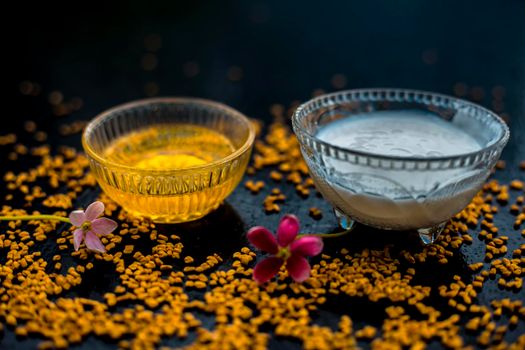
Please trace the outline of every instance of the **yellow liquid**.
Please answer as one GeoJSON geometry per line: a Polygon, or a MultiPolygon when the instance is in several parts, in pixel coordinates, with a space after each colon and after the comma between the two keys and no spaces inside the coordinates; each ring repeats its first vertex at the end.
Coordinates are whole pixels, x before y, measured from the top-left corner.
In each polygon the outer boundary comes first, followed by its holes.
{"type": "Polygon", "coordinates": [[[181,222],[193,220],[201,217],[219,206],[224,199],[235,187],[242,177],[248,158],[244,157],[233,169],[220,164],[210,169],[191,169],[181,174],[175,171],[205,165],[230,155],[235,149],[232,143],[227,137],[208,128],[189,124],[168,125],[158,125],[125,135],[117,139],[104,150],[104,157],[109,161],[134,168],[134,170],[120,176],[113,176],[109,179],[100,179],[99,183],[106,193],[130,212],[152,218],[155,222],[181,222]],[[147,170],[174,170],[174,172],[160,175],[147,170]]]}

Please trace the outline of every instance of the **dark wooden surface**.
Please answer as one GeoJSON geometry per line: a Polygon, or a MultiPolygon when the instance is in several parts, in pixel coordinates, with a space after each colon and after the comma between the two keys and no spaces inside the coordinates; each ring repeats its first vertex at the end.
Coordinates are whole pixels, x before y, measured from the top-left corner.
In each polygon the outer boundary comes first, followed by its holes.
{"type": "MultiPolygon", "coordinates": [[[[289,104],[296,100],[306,101],[314,89],[335,90],[331,80],[336,73],[344,74],[347,80],[345,88],[392,86],[423,89],[452,94],[460,82],[467,86],[468,97],[489,108],[496,108],[510,119],[512,137],[503,155],[508,168],[495,176],[503,181],[525,178],[516,165],[525,157],[524,133],[525,109],[525,28],[523,21],[525,1],[440,1],[424,2],[414,1],[355,2],[334,7],[314,1],[209,2],[182,5],[167,2],[157,7],[144,6],[136,2],[98,7],[91,3],[77,9],[62,5],[65,15],[59,15],[59,8],[34,8],[33,12],[19,8],[13,13],[21,25],[11,30],[4,51],[11,61],[6,67],[7,78],[1,83],[6,89],[0,134],[20,133],[24,120],[32,120],[49,133],[49,143],[54,146],[65,144],[81,147],[79,134],[63,137],[58,132],[60,125],[76,120],[88,120],[101,111],[116,104],[145,96],[150,83],[158,84],[158,95],[169,96],[175,95],[196,96],[222,101],[253,117],[269,121],[269,107],[275,103],[289,104]],[[82,109],[64,117],[54,117],[47,95],[56,89],[67,98],[80,97],[84,101],[82,109]],[[158,64],[151,70],[144,70],[142,63],[147,52],[143,41],[152,35],[162,38],[162,47],[153,52],[158,64]],[[25,80],[37,81],[43,89],[39,96],[23,96],[19,90],[19,83],[25,80]],[[494,103],[492,91],[497,85],[505,88],[504,106],[494,103]]],[[[243,234],[253,225],[262,225],[275,229],[280,216],[264,214],[261,203],[269,188],[254,196],[240,186],[217,211],[197,222],[176,226],[190,255],[205,257],[216,250],[226,257],[247,243],[243,234]]],[[[290,199],[283,206],[283,211],[300,216],[304,232],[330,232],[336,230],[336,221],[329,212],[329,206],[319,197],[299,198],[292,186],[280,185],[290,199]],[[317,222],[307,215],[311,206],[320,207],[326,215],[317,222]]],[[[333,326],[336,315],[349,314],[357,327],[368,324],[380,327],[387,303],[375,304],[365,300],[333,299],[318,315],[317,324],[333,326]]],[[[467,264],[482,260],[484,245],[476,239],[474,244],[461,248],[461,255],[445,266],[429,265],[418,272],[419,283],[435,287],[451,281],[453,274],[469,275],[467,264]]],[[[394,236],[360,227],[352,236],[326,243],[328,253],[344,247],[357,250],[363,247],[378,248],[388,243],[418,245],[413,238],[394,236]]],[[[96,299],[115,285],[117,276],[108,273],[104,278],[84,281],[89,287],[76,293],[96,299]]],[[[525,241],[512,227],[514,217],[505,210],[496,221],[509,237],[509,251],[525,241]]],[[[525,301],[525,293],[502,292],[493,281],[486,284],[478,299],[483,305],[504,294],[525,301]]],[[[0,348],[34,348],[38,342],[33,339],[17,340],[9,329],[0,340],[0,348]]],[[[12,165],[6,158],[9,149],[0,147],[1,174],[13,167],[23,169],[30,164],[12,165]]],[[[299,344],[287,339],[271,338],[271,348],[298,348],[299,344]]],[[[78,348],[115,347],[90,337],[78,348]]],[[[519,326],[507,334],[506,339],[512,341],[525,331],[525,324],[521,320],[519,326]]],[[[77,205],[81,206],[93,200],[98,192],[84,193],[77,205]]],[[[191,341],[191,337],[184,341],[168,340],[165,345],[177,346],[191,341]]],[[[210,316],[200,315],[205,324],[211,324],[210,316]]],[[[267,171],[256,176],[266,181],[267,171]]],[[[465,334],[466,341],[474,342],[474,337],[465,334]]],[[[444,313],[453,311],[443,306],[444,313]]]]}

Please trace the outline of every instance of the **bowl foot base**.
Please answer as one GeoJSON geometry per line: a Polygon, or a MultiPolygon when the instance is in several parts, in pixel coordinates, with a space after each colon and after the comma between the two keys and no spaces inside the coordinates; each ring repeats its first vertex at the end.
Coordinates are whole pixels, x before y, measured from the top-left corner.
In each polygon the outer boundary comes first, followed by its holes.
{"type": "Polygon", "coordinates": [[[336,209],[333,209],[335,215],[338,221],[339,226],[345,230],[349,230],[350,229],[354,226],[356,222],[352,219],[336,209]]]}
{"type": "Polygon", "coordinates": [[[421,228],[417,230],[417,231],[422,242],[426,245],[428,244],[432,244],[439,236],[443,230],[446,224],[447,223],[443,223],[441,224],[427,228],[421,228]]]}
{"type": "MultiPolygon", "coordinates": [[[[445,222],[431,227],[425,228],[421,228],[416,230],[419,236],[421,241],[426,245],[434,243],[439,236],[442,232],[445,227],[447,222],[445,222]]],[[[333,211],[336,218],[340,227],[345,230],[349,230],[355,226],[357,222],[356,221],[339,210],[334,208],[333,211]]],[[[381,228],[382,230],[386,230],[390,231],[392,229],[385,228],[381,228]]]]}

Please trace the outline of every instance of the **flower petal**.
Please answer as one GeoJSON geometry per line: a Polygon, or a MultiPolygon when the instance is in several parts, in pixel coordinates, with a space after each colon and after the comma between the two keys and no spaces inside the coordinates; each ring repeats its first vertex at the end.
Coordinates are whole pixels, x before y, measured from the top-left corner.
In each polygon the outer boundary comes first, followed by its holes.
{"type": "Polygon", "coordinates": [[[73,226],[80,227],[86,220],[86,216],[83,210],[76,210],[74,211],[73,211],[69,214],[69,218],[73,226]]]}
{"type": "Polygon", "coordinates": [[[307,279],[310,275],[310,270],[311,268],[308,262],[304,257],[297,254],[292,254],[290,258],[287,259],[286,263],[286,267],[291,278],[296,282],[302,282],[307,279]]]}
{"type": "Polygon", "coordinates": [[[73,234],[74,242],[74,247],[75,251],[78,251],[79,248],[83,238],[83,230],[79,228],[79,229],[74,230],[73,234]]]}
{"type": "Polygon", "coordinates": [[[277,241],[280,246],[286,247],[295,239],[298,234],[300,225],[299,220],[295,215],[287,214],[282,217],[278,227],[277,234],[277,241]]]}
{"type": "Polygon", "coordinates": [[[116,226],[118,226],[116,222],[110,219],[106,218],[99,218],[94,220],[93,220],[91,224],[92,229],[95,233],[104,235],[110,233],[118,227],[116,226]]]}
{"type": "Polygon", "coordinates": [[[247,238],[252,245],[261,250],[271,254],[276,254],[278,251],[278,247],[277,242],[274,235],[267,229],[261,226],[257,226],[250,229],[247,234],[247,238]]]}
{"type": "Polygon", "coordinates": [[[290,252],[293,254],[297,254],[303,256],[315,256],[322,252],[323,246],[323,242],[320,237],[312,236],[304,236],[292,242],[290,246],[290,252]]]}
{"type": "Polygon", "coordinates": [[[90,250],[100,253],[104,253],[105,252],[105,248],[104,246],[97,235],[92,231],[88,231],[85,237],[85,241],[86,247],[90,250]]]}
{"type": "Polygon", "coordinates": [[[282,259],[275,257],[268,257],[258,263],[255,267],[253,271],[253,276],[256,282],[262,284],[268,281],[279,272],[279,270],[283,263],[284,263],[282,259]]]}
{"type": "Polygon", "coordinates": [[[85,212],[86,218],[86,220],[91,221],[92,221],[102,214],[104,211],[104,205],[101,201],[97,201],[89,205],[85,212]]]}

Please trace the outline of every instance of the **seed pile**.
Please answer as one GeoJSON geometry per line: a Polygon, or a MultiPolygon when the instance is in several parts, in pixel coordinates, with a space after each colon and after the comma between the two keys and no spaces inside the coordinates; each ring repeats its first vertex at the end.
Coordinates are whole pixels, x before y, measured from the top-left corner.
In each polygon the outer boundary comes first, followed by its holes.
{"type": "MultiPolygon", "coordinates": [[[[212,247],[202,257],[191,253],[190,238],[179,226],[157,225],[127,213],[102,194],[100,198],[106,205],[106,214],[119,222],[119,228],[101,239],[108,252],[101,254],[89,253],[83,248],[73,253],[72,229],[62,223],[43,221],[0,223],[0,330],[15,333],[17,337],[41,338],[39,349],[66,348],[92,338],[100,342],[112,342],[122,349],[174,348],[182,344],[189,349],[266,349],[272,341],[292,341],[307,349],[354,349],[362,346],[377,349],[421,349],[432,343],[455,349],[483,346],[499,349],[524,349],[525,306],[523,302],[523,279],[525,268],[525,232],[522,225],[524,209],[523,188],[518,180],[505,185],[491,179],[467,208],[452,219],[436,243],[429,246],[362,243],[359,230],[355,234],[328,242],[323,255],[313,260],[311,278],[302,284],[292,283],[284,269],[268,284],[260,286],[251,278],[253,266],[262,256],[246,245],[229,252],[212,247]],[[515,227],[502,226],[504,217],[510,217],[515,227]],[[322,315],[327,312],[333,322],[327,324],[322,315]],[[360,305],[365,305],[365,312],[352,311],[360,305]]],[[[35,166],[20,172],[7,171],[3,174],[1,215],[45,213],[63,215],[83,204],[96,185],[84,156],[65,146],[53,151],[49,146],[29,147],[18,144],[11,138],[0,148],[5,155],[16,154],[17,158],[8,164],[33,159],[35,166]]],[[[284,212],[288,202],[311,197],[315,188],[301,157],[297,141],[286,124],[283,107],[273,106],[272,113],[277,117],[264,138],[257,141],[250,173],[254,176],[239,191],[248,196],[256,192],[266,213],[284,212]],[[284,195],[286,186],[293,186],[294,195],[284,195]],[[261,185],[261,174],[269,176],[261,185]]],[[[312,217],[323,220],[321,209],[304,204],[312,217]]],[[[263,221],[251,225],[267,225],[263,221]]]]}
{"type": "MultiPolygon", "coordinates": [[[[253,165],[247,171],[247,175],[253,175],[265,168],[270,167],[275,168],[267,175],[273,182],[280,183],[283,179],[288,183],[293,185],[298,195],[305,199],[309,197],[311,189],[314,189],[314,182],[308,175],[308,168],[301,155],[297,139],[292,135],[288,126],[283,122],[284,118],[284,107],[277,105],[273,105],[271,111],[277,121],[270,125],[268,132],[264,140],[257,140],[255,143],[255,153],[253,159],[253,165]]],[[[278,203],[284,203],[287,197],[282,194],[278,188],[274,188],[268,196],[264,199],[263,206],[266,213],[278,213],[282,210],[278,203]]],[[[254,194],[258,194],[265,184],[262,180],[255,183],[251,180],[247,180],[245,186],[254,194]]],[[[318,217],[319,213],[315,212],[314,216],[318,217]]],[[[292,110],[293,109],[289,109],[289,114],[292,110]]]]}

